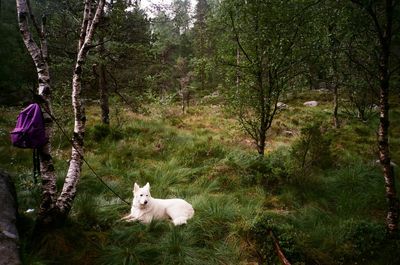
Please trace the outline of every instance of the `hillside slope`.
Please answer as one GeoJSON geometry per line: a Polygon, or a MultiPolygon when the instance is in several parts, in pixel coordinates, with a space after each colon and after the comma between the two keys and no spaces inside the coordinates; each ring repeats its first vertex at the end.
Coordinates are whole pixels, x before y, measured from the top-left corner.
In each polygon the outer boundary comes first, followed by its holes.
{"type": "MultiPolygon", "coordinates": [[[[21,219],[23,259],[25,264],[107,264],[251,264],[255,262],[273,264],[277,262],[271,239],[265,233],[272,228],[278,236],[288,258],[295,264],[396,264],[397,241],[387,241],[384,230],[385,206],[383,177],[376,163],[376,140],[377,116],[365,123],[341,113],[342,127],[334,130],[331,124],[330,94],[314,91],[284,100],[288,107],[279,112],[269,133],[266,158],[262,159],[258,157],[250,139],[240,129],[234,118],[224,111],[218,100],[192,106],[185,115],[181,113],[178,106],[153,105],[145,116],[136,114],[117,104],[112,109],[110,127],[101,126],[99,109],[93,105],[88,108],[88,122],[86,136],[86,158],[98,175],[124,199],[131,200],[133,183],[151,183],[153,196],[160,198],[181,197],[192,203],[195,209],[195,217],[184,227],[173,227],[169,222],[154,222],[149,225],[119,222],[121,218],[130,208],[108,191],[85,165],[69,223],[65,227],[51,232],[39,245],[29,246],[28,236],[36,213],[25,212],[38,206],[39,186],[34,184],[31,174],[31,151],[10,147],[7,133],[14,126],[17,109],[2,108],[4,114],[0,119],[0,150],[7,155],[0,158],[1,167],[13,174],[18,191],[21,219]],[[303,101],[318,100],[318,107],[305,107],[303,101]]],[[[56,127],[54,138],[54,154],[59,186],[65,176],[70,148],[67,140],[56,127]]],[[[397,105],[392,111],[391,135],[392,157],[395,163],[400,160],[399,109],[397,105]]],[[[63,118],[64,129],[71,131],[71,125],[61,109],[56,109],[56,115],[63,118]]]]}

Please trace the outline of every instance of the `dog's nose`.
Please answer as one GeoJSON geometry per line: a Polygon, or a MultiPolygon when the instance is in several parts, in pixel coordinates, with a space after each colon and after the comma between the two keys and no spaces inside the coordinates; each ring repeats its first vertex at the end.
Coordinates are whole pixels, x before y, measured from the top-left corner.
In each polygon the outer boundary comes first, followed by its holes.
{"type": "Polygon", "coordinates": [[[149,201],[144,201],[144,204],[147,204],[148,202],[149,201]]]}

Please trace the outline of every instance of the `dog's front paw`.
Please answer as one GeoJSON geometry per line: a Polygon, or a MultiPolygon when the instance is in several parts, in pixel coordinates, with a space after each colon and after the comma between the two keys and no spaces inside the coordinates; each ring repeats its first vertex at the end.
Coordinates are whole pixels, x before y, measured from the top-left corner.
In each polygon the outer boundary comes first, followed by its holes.
{"type": "Polygon", "coordinates": [[[130,215],[127,215],[123,217],[120,219],[118,220],[121,221],[128,221],[134,218],[133,216],[129,214],[130,215]]]}

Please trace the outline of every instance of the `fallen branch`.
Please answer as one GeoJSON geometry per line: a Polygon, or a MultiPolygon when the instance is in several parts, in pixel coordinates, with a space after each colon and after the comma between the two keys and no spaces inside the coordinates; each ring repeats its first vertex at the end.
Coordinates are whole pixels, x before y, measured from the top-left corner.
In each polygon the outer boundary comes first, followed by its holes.
{"type": "Polygon", "coordinates": [[[268,232],[268,236],[269,234],[273,240],[275,249],[279,259],[283,265],[291,265],[291,263],[286,258],[277,238],[273,232],[271,228],[268,232]]]}

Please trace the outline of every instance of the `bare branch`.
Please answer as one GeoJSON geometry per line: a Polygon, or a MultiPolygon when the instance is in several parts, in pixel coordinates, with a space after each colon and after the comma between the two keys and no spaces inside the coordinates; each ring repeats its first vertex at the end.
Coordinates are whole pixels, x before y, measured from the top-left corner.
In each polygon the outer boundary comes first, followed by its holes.
{"type": "Polygon", "coordinates": [[[30,5],[30,0],[26,0],[26,2],[28,9],[30,17],[31,20],[34,27],[36,31],[40,38],[42,36],[42,32],[39,27],[35,17],[32,11],[31,4],[30,5]]]}
{"type": "Polygon", "coordinates": [[[87,45],[87,48],[90,49],[100,46],[111,41],[111,39],[103,41],[102,41],[95,44],[89,45],[87,45]]]}
{"type": "Polygon", "coordinates": [[[377,16],[376,11],[373,10],[371,2],[366,6],[364,6],[362,2],[358,0],[352,0],[350,1],[356,4],[362,8],[366,10],[367,14],[371,17],[374,23],[379,39],[382,44],[384,43],[384,36],[382,27],[379,22],[377,16]]]}
{"type": "Polygon", "coordinates": [[[232,63],[228,61],[223,60],[219,60],[220,63],[224,65],[229,66],[240,68],[247,69],[251,69],[251,66],[240,65],[235,63],[232,63]]]}
{"type": "Polygon", "coordinates": [[[400,68],[400,64],[399,64],[389,72],[389,77],[393,76],[392,75],[392,74],[396,74],[394,73],[399,72],[400,68]]]}
{"type": "Polygon", "coordinates": [[[379,77],[375,73],[371,71],[362,63],[358,61],[352,56],[350,52],[346,51],[344,51],[347,56],[349,59],[363,70],[370,75],[376,77],[374,78],[378,78],[379,77]]]}

